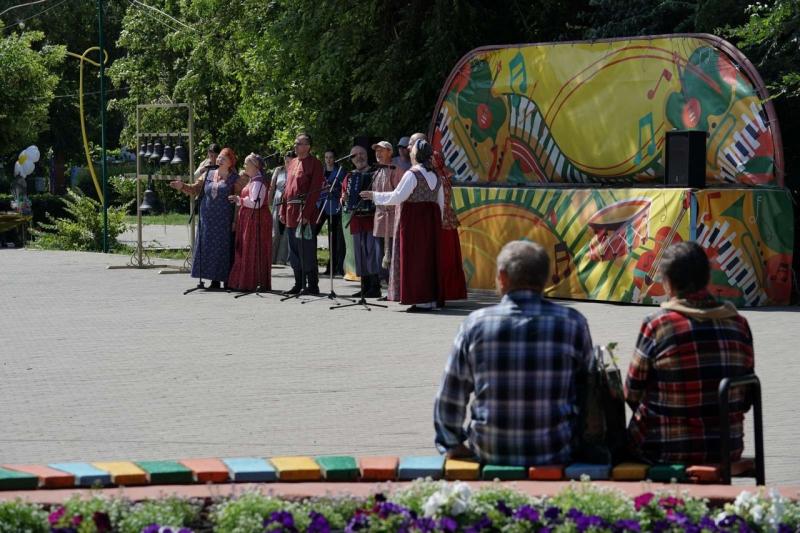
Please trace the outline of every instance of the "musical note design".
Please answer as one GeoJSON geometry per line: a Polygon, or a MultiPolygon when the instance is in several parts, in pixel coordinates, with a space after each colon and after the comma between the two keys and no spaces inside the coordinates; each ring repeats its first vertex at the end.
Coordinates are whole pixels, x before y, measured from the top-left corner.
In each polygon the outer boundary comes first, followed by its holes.
{"type": "Polygon", "coordinates": [[[558,284],[563,279],[567,278],[571,272],[571,266],[570,261],[571,257],[569,249],[565,243],[559,241],[554,247],[555,272],[552,277],[552,284],[558,284]],[[561,272],[558,266],[562,263],[566,263],[566,267],[561,272]]]}
{"type": "Polygon", "coordinates": [[[663,69],[663,70],[655,86],[647,92],[647,98],[651,100],[653,99],[660,84],[662,79],[666,79],[668,83],[672,78],[672,72],[667,69],[663,69]]]}
{"type": "Polygon", "coordinates": [[[707,222],[711,220],[713,216],[711,204],[711,200],[721,198],[722,194],[718,191],[714,192],[708,192],[706,196],[707,206],[707,210],[703,216],[703,220],[707,222]]]}
{"type": "Polygon", "coordinates": [[[527,94],[527,73],[523,56],[521,52],[518,52],[509,64],[510,78],[510,86],[513,88],[516,81],[519,80],[519,91],[524,94],[527,94]]]}
{"type": "Polygon", "coordinates": [[[653,122],[653,116],[651,111],[639,119],[638,128],[638,147],[636,155],[634,159],[635,164],[640,164],[643,158],[642,152],[647,142],[647,150],[648,156],[654,156],[656,148],[655,133],[653,122]],[[642,134],[642,130],[649,127],[649,141],[646,140],[643,144],[642,134]]]}

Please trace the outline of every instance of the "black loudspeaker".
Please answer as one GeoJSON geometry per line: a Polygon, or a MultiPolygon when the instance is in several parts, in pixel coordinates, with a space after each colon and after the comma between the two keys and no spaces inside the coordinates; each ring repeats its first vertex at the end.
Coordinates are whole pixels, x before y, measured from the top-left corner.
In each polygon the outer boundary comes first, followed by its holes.
{"type": "Polygon", "coordinates": [[[685,131],[674,130],[666,132],[665,147],[665,167],[664,184],[668,186],[677,186],[695,188],[705,188],[706,168],[706,131],[689,130],[685,131]]]}
{"type": "Polygon", "coordinates": [[[358,136],[353,139],[353,146],[357,146],[356,145],[364,147],[367,151],[369,165],[373,166],[376,162],[376,159],[374,151],[371,146],[384,139],[379,137],[363,136],[358,136]]]}

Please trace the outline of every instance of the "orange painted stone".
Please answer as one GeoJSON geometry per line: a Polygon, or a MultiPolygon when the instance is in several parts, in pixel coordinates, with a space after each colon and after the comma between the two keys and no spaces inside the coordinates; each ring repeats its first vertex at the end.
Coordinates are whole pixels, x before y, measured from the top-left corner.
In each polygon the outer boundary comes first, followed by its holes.
{"type": "Polygon", "coordinates": [[[564,476],[564,465],[541,465],[539,466],[533,466],[529,468],[529,479],[539,481],[555,481],[562,480],[564,476]]]}
{"type": "Polygon", "coordinates": [[[397,479],[397,471],[399,460],[397,456],[373,456],[371,457],[363,457],[359,458],[359,466],[361,473],[361,477],[362,481],[392,481],[397,479]]]}
{"type": "Polygon", "coordinates": [[[192,470],[196,482],[203,483],[221,483],[229,481],[229,473],[227,467],[220,459],[214,458],[202,458],[200,459],[187,459],[179,461],[183,465],[192,470]]]}
{"type": "Polygon", "coordinates": [[[31,474],[38,477],[40,486],[44,488],[71,488],[75,486],[75,477],[68,473],[64,472],[42,465],[32,465],[28,464],[18,465],[8,464],[1,467],[11,470],[31,474]]]}

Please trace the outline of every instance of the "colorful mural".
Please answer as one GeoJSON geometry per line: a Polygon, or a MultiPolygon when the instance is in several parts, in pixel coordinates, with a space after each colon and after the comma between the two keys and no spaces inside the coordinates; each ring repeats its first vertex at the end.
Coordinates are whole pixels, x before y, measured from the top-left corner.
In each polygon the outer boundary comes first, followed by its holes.
{"type": "Polygon", "coordinates": [[[787,193],[781,190],[742,190],[693,192],[689,189],[660,188],[591,189],[456,187],[453,198],[454,207],[461,223],[459,230],[466,277],[470,288],[493,289],[496,268],[495,258],[504,243],[524,238],[542,244],[551,255],[551,279],[545,294],[554,297],[651,304],[665,300],[665,294],[657,274],[665,246],[695,237],[708,251],[713,264],[712,288],[717,296],[742,305],[786,304],[789,298],[792,232],[792,207],[787,193]],[[715,211],[710,214],[703,206],[709,206],[715,211]]]}
{"type": "Polygon", "coordinates": [[[673,129],[696,129],[708,132],[706,170],[708,184],[783,185],[780,132],[764,87],[753,66],[731,44],[709,35],[672,36],[589,42],[541,44],[476,49],[463,58],[453,71],[440,96],[432,126],[433,142],[456,174],[455,180],[463,183],[524,185],[550,183],[619,184],[661,182],[664,174],[663,147],[666,132],[673,129]]]}

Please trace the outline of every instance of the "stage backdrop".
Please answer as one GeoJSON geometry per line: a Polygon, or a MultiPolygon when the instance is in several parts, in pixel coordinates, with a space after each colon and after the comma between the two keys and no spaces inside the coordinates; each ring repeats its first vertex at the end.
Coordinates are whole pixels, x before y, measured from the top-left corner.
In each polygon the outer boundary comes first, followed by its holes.
{"type": "Polygon", "coordinates": [[[783,165],[780,133],[772,104],[756,69],[739,51],[722,39],[707,34],[648,37],[587,42],[536,44],[481,48],[471,51],[456,65],[442,90],[431,124],[434,146],[442,152],[460,183],[527,185],[551,182],[625,184],[662,182],[664,171],[663,146],[666,132],[672,129],[708,131],[706,169],[708,183],[740,186],[783,185],[783,165]]]}
{"type": "Polygon", "coordinates": [[[759,190],[750,189],[693,191],[689,189],[660,188],[589,189],[456,187],[453,196],[454,207],[462,224],[459,230],[466,277],[470,288],[493,289],[497,254],[504,244],[512,240],[527,239],[544,245],[551,258],[551,275],[546,294],[555,297],[652,304],[662,301],[666,297],[657,275],[664,248],[671,243],[694,238],[706,248],[713,268],[711,288],[715,295],[741,306],[787,304],[789,300],[792,235],[792,206],[788,193],[781,189],[759,190]]]}

